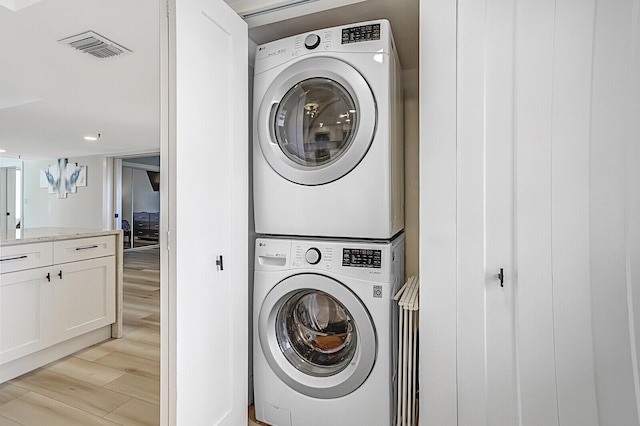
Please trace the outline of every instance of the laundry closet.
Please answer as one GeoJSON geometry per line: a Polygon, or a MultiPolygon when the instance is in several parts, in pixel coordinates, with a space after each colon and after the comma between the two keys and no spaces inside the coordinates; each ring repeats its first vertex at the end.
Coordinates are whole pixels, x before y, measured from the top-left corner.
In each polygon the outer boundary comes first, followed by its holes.
{"type": "MultiPolygon", "coordinates": [[[[406,274],[420,274],[422,284],[420,360],[420,424],[439,425],[470,424],[638,424],[637,411],[636,288],[638,268],[638,167],[638,126],[632,113],[638,112],[639,86],[638,20],[625,19],[638,14],[631,1],[595,7],[595,3],[522,1],[515,5],[462,1],[447,3],[425,0],[420,2],[420,26],[413,42],[420,40],[420,66],[404,72],[406,274]],[[625,45],[623,54],[611,46],[625,45]]],[[[238,53],[250,51],[246,28],[227,10],[170,3],[167,50],[173,53],[163,57],[163,81],[170,89],[162,95],[167,124],[163,131],[163,166],[174,173],[166,183],[176,202],[162,201],[169,216],[164,228],[176,232],[160,238],[170,240],[168,301],[164,305],[167,321],[163,358],[170,368],[164,379],[162,420],[176,419],[185,424],[229,421],[246,407],[247,385],[237,383],[246,373],[248,311],[243,321],[229,301],[248,300],[254,253],[243,250],[253,246],[249,179],[251,144],[248,78],[243,74],[253,61],[238,53]],[[189,229],[188,211],[206,211],[216,219],[200,232],[207,244],[193,244],[182,229],[189,229]],[[192,186],[206,174],[207,185],[216,197],[201,197],[192,186]],[[247,140],[246,147],[222,143],[231,140],[247,140]],[[195,396],[189,389],[206,389],[195,396]]],[[[300,29],[291,24],[289,35],[334,25],[315,23],[300,29]]],[[[368,20],[366,16],[343,24],[368,20]]]]}

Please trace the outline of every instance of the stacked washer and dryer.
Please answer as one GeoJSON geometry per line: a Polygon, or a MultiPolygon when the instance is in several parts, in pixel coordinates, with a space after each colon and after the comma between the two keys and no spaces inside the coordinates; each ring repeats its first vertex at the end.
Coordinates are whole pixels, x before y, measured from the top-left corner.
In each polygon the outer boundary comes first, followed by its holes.
{"type": "Polygon", "coordinates": [[[395,419],[395,385],[397,369],[397,316],[392,298],[404,281],[404,212],[402,91],[399,64],[388,20],[380,20],[314,31],[258,46],[255,60],[253,173],[255,226],[257,234],[254,275],[254,397],[257,420],[276,426],[389,425],[395,419]]]}

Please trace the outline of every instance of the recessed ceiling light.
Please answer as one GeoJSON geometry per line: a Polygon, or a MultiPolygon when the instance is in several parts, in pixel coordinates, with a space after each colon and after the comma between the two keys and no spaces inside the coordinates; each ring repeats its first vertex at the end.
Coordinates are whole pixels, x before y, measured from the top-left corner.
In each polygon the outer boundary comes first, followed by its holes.
{"type": "Polygon", "coordinates": [[[6,151],[7,150],[1,149],[0,148],[0,153],[5,153],[6,151]]]}
{"type": "Polygon", "coordinates": [[[86,136],[83,138],[87,141],[97,141],[101,136],[101,134],[99,133],[95,136],[86,136]]]}

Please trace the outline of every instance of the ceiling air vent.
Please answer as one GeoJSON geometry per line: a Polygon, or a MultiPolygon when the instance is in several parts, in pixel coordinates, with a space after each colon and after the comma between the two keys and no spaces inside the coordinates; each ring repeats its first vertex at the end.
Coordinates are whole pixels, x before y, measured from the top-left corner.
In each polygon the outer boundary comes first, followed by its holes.
{"type": "Polygon", "coordinates": [[[101,59],[113,57],[132,52],[130,50],[92,31],[88,31],[83,33],[60,40],[59,42],[74,48],[79,51],[86,53],[101,59]]]}

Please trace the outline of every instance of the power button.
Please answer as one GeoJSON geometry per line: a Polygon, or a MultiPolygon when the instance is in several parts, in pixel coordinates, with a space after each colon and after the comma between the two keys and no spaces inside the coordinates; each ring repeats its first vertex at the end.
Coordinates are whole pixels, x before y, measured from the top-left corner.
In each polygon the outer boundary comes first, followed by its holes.
{"type": "Polygon", "coordinates": [[[306,49],[312,50],[316,48],[320,43],[320,37],[316,34],[309,34],[305,39],[304,45],[305,44],[306,49]]]}
{"type": "Polygon", "coordinates": [[[321,259],[321,254],[319,249],[315,248],[309,248],[305,254],[305,259],[309,264],[314,265],[319,263],[321,259]]]}

